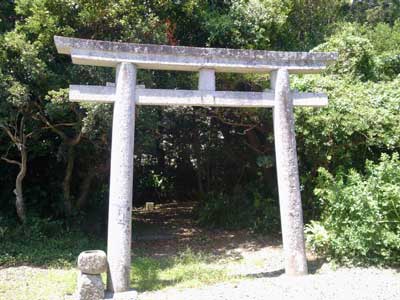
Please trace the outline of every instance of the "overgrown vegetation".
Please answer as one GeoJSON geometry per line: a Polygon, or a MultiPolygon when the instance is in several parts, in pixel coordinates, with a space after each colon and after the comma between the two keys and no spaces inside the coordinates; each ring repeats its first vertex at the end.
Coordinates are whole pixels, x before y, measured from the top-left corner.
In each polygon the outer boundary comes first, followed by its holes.
{"type": "MultiPolygon", "coordinates": [[[[26,0],[5,0],[0,3],[0,159],[0,201],[3,235],[8,237],[0,246],[1,253],[10,253],[2,264],[35,263],[35,255],[18,258],[17,243],[24,249],[44,246],[28,239],[41,234],[24,234],[38,223],[60,224],[62,234],[75,235],[71,228],[81,228],[98,235],[104,232],[107,208],[112,109],[109,105],[82,105],[68,102],[68,83],[104,84],[115,76],[111,69],[73,65],[68,57],[57,54],[53,40],[54,35],[132,42],[178,45],[298,51],[339,51],[339,60],[322,75],[292,76],[292,88],[304,91],[328,92],[331,105],[322,109],[296,108],[296,131],[305,221],[320,221],[313,224],[330,232],[334,230],[326,216],[331,208],[317,200],[322,196],[313,192],[317,186],[319,191],[332,189],[332,181],[317,175],[321,166],[335,178],[358,174],[362,184],[379,164],[366,165],[367,160],[377,163],[382,155],[400,152],[400,21],[400,6],[397,0],[352,1],[338,0],[265,0],[183,1],[161,0],[146,1],[26,0]]],[[[136,129],[134,202],[137,206],[145,201],[194,200],[199,202],[198,221],[211,226],[235,228],[248,227],[261,231],[279,231],[279,220],[271,111],[266,109],[178,108],[141,107],[138,111],[136,129]]],[[[140,70],[137,81],[147,87],[197,89],[197,73],[148,71],[140,70]]],[[[269,87],[268,76],[217,74],[218,90],[260,91],[269,87]]],[[[362,255],[372,263],[396,263],[400,255],[387,243],[364,242],[362,255]]],[[[330,248],[329,254],[339,260],[362,261],[355,249],[347,253],[343,244],[340,251],[330,248]]],[[[342,194],[343,207],[362,197],[342,194]]],[[[342,193],[357,186],[352,180],[343,180],[342,193]]],[[[345,222],[349,212],[337,215],[337,223],[345,222]]],[[[368,214],[363,205],[356,208],[358,215],[368,214]]],[[[325,248],[325,241],[318,247],[319,238],[315,238],[314,247],[325,248]]],[[[43,258],[43,262],[54,262],[58,258],[43,258]]],[[[399,221],[398,216],[392,215],[391,223],[399,221]]],[[[379,196],[379,190],[371,190],[375,197],[379,196]]],[[[55,247],[63,247],[50,239],[55,247]]]]}
{"type": "Polygon", "coordinates": [[[277,232],[280,226],[279,217],[279,205],[277,200],[267,194],[262,194],[263,190],[255,186],[248,186],[246,190],[241,190],[241,187],[235,187],[230,194],[209,194],[203,199],[198,208],[197,217],[200,224],[205,227],[233,229],[248,228],[258,232],[277,232]]]}
{"type": "Polygon", "coordinates": [[[0,240],[1,244],[0,251],[0,267],[7,267],[24,265],[44,267],[42,266],[57,268],[68,268],[75,267],[77,257],[79,253],[88,249],[105,249],[105,241],[96,237],[91,236],[86,233],[80,231],[67,229],[62,221],[53,221],[46,219],[31,218],[22,226],[15,225],[14,227],[10,226],[10,221],[1,220],[0,227],[0,240]]]}
{"type": "Polygon", "coordinates": [[[363,175],[354,170],[332,176],[326,169],[321,169],[319,176],[320,185],[316,190],[316,194],[320,199],[323,211],[320,221],[313,221],[307,227],[309,242],[314,249],[342,262],[375,263],[400,265],[400,163],[399,154],[395,153],[392,157],[386,155],[382,155],[380,162],[376,164],[368,160],[363,175]]]}

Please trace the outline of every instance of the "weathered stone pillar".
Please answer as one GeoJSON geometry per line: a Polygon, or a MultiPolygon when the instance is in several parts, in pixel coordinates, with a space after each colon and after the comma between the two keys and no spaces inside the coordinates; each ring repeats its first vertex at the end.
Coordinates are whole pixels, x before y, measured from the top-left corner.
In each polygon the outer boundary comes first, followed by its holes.
{"type": "Polygon", "coordinates": [[[305,275],[308,271],[305,251],[302,208],[301,201],[297,156],[294,125],[293,102],[290,90],[289,77],[288,69],[280,69],[272,73],[271,82],[272,87],[275,91],[275,102],[273,111],[274,117],[274,132],[276,159],[281,221],[283,246],[285,258],[285,271],[287,275],[305,275]]]}
{"type": "Polygon", "coordinates": [[[130,63],[122,63],[117,66],[116,81],[116,99],[114,106],[112,137],[112,146],[111,159],[109,203],[108,232],[107,252],[108,264],[107,289],[112,292],[121,292],[128,291],[130,283],[131,243],[131,223],[132,201],[133,166],[134,144],[135,110],[136,66],[130,63]]]}

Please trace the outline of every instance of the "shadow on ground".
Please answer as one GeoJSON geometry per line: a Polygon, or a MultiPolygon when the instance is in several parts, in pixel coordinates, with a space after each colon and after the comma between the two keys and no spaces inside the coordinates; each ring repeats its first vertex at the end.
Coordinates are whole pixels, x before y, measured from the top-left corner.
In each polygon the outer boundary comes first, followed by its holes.
{"type": "MultiPolygon", "coordinates": [[[[132,245],[133,255],[133,262],[132,285],[140,291],[150,291],[178,285],[184,282],[199,282],[203,284],[242,278],[278,277],[284,274],[283,263],[283,256],[280,237],[275,235],[258,235],[246,230],[216,230],[201,228],[195,224],[193,214],[194,203],[171,203],[157,206],[152,212],[139,209],[134,210],[133,241],[132,245]]],[[[309,255],[309,273],[316,273],[324,261],[309,255]]]]}
{"type": "Polygon", "coordinates": [[[245,249],[249,251],[255,251],[267,247],[279,247],[281,243],[280,236],[268,235],[263,236],[254,234],[247,230],[216,230],[201,228],[194,223],[193,210],[195,203],[171,203],[169,204],[157,205],[155,210],[148,212],[143,209],[137,209],[134,211],[133,230],[133,250],[138,249],[144,251],[149,255],[153,257],[160,257],[173,255],[187,248],[206,252],[217,256],[229,258],[230,257],[235,258],[234,249],[245,249]]]}

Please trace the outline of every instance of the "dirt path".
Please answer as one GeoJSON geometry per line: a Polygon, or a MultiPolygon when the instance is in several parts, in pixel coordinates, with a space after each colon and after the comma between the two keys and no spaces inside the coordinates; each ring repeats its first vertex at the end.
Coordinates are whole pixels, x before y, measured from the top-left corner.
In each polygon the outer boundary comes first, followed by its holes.
{"type": "Polygon", "coordinates": [[[383,270],[372,268],[367,269],[343,269],[335,271],[330,270],[322,273],[295,278],[289,278],[284,275],[280,275],[273,277],[266,277],[244,280],[237,283],[225,283],[194,289],[182,289],[184,290],[171,289],[150,293],[144,293],[140,295],[139,300],[236,300],[293,299],[332,300],[375,300],[379,299],[386,300],[395,300],[400,299],[400,278],[399,273],[394,270],[383,270]]]}
{"type": "Polygon", "coordinates": [[[247,230],[218,230],[206,229],[196,225],[194,220],[193,211],[195,203],[169,203],[171,204],[156,205],[155,210],[149,212],[142,209],[137,209],[134,211],[133,230],[133,250],[138,249],[146,251],[147,255],[154,257],[158,257],[174,255],[188,247],[193,250],[205,252],[217,256],[215,257],[237,259],[258,253],[263,257],[266,249],[274,251],[281,248],[281,244],[280,237],[271,235],[256,235],[247,230]]]}
{"type": "MultiPolygon", "coordinates": [[[[150,212],[140,209],[136,209],[134,215],[134,233],[133,250],[139,249],[154,258],[174,255],[189,248],[197,252],[201,252],[213,255],[216,260],[231,261],[235,260],[244,262],[234,268],[230,273],[237,275],[260,274],[283,274],[283,257],[281,241],[280,237],[275,235],[263,235],[255,234],[247,230],[213,230],[197,226],[194,220],[194,203],[171,203],[162,205],[157,205],[155,210],[150,212]]],[[[308,254],[309,265],[311,272],[316,272],[323,262],[309,252],[308,254]]]]}

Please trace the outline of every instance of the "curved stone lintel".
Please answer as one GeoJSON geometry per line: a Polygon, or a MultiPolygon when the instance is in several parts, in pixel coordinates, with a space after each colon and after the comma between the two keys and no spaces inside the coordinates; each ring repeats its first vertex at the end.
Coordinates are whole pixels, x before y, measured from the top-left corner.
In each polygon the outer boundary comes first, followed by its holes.
{"type": "Polygon", "coordinates": [[[74,63],[80,64],[115,67],[122,62],[129,62],[135,64],[138,68],[149,69],[192,71],[198,71],[205,68],[213,69],[217,72],[252,73],[263,73],[272,71],[282,68],[286,68],[292,73],[314,73],[319,72],[329,64],[337,59],[337,53],[331,52],[291,52],[235,49],[217,48],[207,48],[176,46],[140,44],[102,41],[54,36],[54,40],[59,53],[71,55],[74,63]]]}

